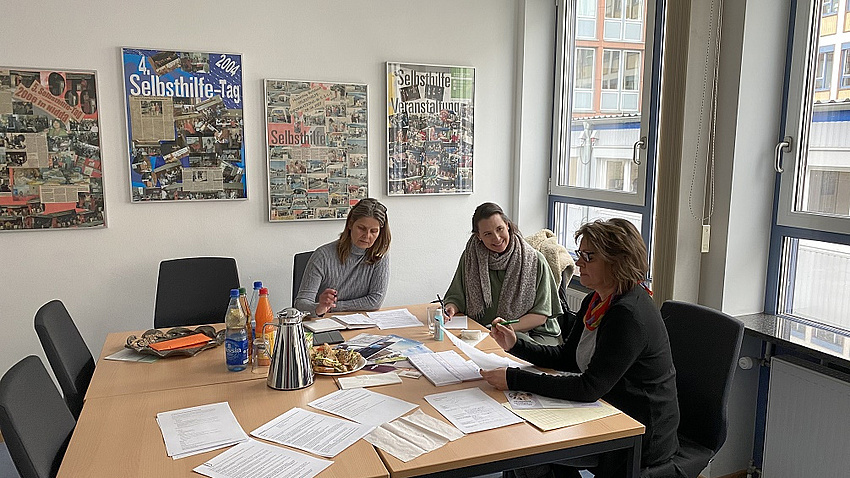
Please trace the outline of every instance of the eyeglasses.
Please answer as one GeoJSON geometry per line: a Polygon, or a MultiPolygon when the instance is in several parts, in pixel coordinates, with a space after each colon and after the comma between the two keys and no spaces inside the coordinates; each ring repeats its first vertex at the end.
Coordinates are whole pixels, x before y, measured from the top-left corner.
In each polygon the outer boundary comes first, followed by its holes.
{"type": "Polygon", "coordinates": [[[593,256],[596,252],[585,251],[578,249],[574,251],[578,257],[586,262],[590,262],[593,260],[593,256]]]}

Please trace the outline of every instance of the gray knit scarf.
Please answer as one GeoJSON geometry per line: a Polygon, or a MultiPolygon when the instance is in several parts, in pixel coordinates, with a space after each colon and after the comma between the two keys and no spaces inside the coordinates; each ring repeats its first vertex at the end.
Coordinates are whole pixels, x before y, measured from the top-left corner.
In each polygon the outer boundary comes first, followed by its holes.
{"type": "Polygon", "coordinates": [[[538,262],[537,252],[518,234],[512,233],[508,248],[501,254],[490,251],[475,235],[471,236],[465,248],[464,276],[467,314],[474,319],[481,319],[485,311],[492,303],[492,297],[489,270],[506,270],[505,276],[497,307],[497,315],[507,320],[516,319],[527,313],[533,305],[536,294],[536,281],[538,262]]]}

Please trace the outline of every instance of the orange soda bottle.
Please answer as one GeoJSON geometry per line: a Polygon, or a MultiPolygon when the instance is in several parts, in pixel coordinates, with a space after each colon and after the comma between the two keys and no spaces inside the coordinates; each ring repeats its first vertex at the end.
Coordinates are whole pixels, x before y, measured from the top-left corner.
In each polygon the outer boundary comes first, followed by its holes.
{"type": "MultiPolygon", "coordinates": [[[[254,336],[258,338],[263,337],[263,329],[265,324],[273,322],[273,312],[268,297],[268,289],[264,287],[260,289],[260,295],[257,305],[255,317],[256,327],[254,336]]],[[[265,337],[269,344],[268,354],[273,353],[274,336],[274,332],[268,332],[265,337]]],[[[258,365],[263,366],[270,366],[270,360],[268,356],[262,355],[258,355],[257,360],[258,365]]]]}

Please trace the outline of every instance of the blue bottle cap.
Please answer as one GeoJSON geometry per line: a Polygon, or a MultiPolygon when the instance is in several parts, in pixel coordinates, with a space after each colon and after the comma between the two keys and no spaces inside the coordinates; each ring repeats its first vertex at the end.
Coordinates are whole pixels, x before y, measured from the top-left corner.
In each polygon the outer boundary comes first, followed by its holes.
{"type": "Polygon", "coordinates": [[[257,289],[262,288],[262,281],[254,281],[253,286],[254,289],[257,289]]]}
{"type": "Polygon", "coordinates": [[[239,289],[231,289],[230,293],[230,297],[232,298],[235,297],[239,297],[239,289]]]}

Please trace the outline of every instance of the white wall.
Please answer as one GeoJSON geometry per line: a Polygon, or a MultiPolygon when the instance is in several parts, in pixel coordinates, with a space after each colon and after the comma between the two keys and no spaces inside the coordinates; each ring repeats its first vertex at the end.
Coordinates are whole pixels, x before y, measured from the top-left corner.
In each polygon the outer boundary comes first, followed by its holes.
{"type": "MultiPolygon", "coordinates": [[[[0,295],[4,336],[0,350],[0,372],[28,354],[43,355],[33,328],[33,314],[42,304],[57,297],[65,303],[96,357],[108,332],[151,327],[158,262],[165,258],[199,255],[234,256],[237,260],[243,285],[259,279],[269,286],[274,309],[282,308],[290,302],[292,255],[335,239],[343,222],[268,223],[262,79],[270,78],[357,82],[369,84],[369,192],[388,206],[393,237],[391,252],[391,283],[385,305],[425,302],[445,291],[466,240],[474,207],[485,200],[499,202],[511,213],[514,163],[518,147],[516,131],[517,13],[527,7],[546,22],[548,0],[532,0],[518,4],[511,0],[430,0],[422,3],[399,0],[288,0],[99,2],[88,0],[58,11],[52,2],[7,2],[3,8],[4,27],[0,66],[97,69],[107,221],[108,228],[95,230],[27,231],[0,234],[0,249],[5,256],[0,295]],[[120,56],[121,46],[163,49],[236,52],[243,53],[248,201],[130,204],[127,141],[120,56]],[[385,61],[467,65],[476,67],[475,191],[474,195],[387,198],[385,167],[385,61]]],[[[531,232],[545,225],[546,183],[524,188],[522,207],[544,208],[519,226],[531,232]]],[[[551,88],[551,58],[541,53],[541,76],[529,82],[529,88],[551,88]]],[[[531,156],[523,168],[548,170],[548,155],[531,156]]],[[[529,133],[531,142],[549,134],[544,120],[539,129],[529,133]]],[[[544,90],[533,97],[533,101],[551,101],[544,90]]]]}

